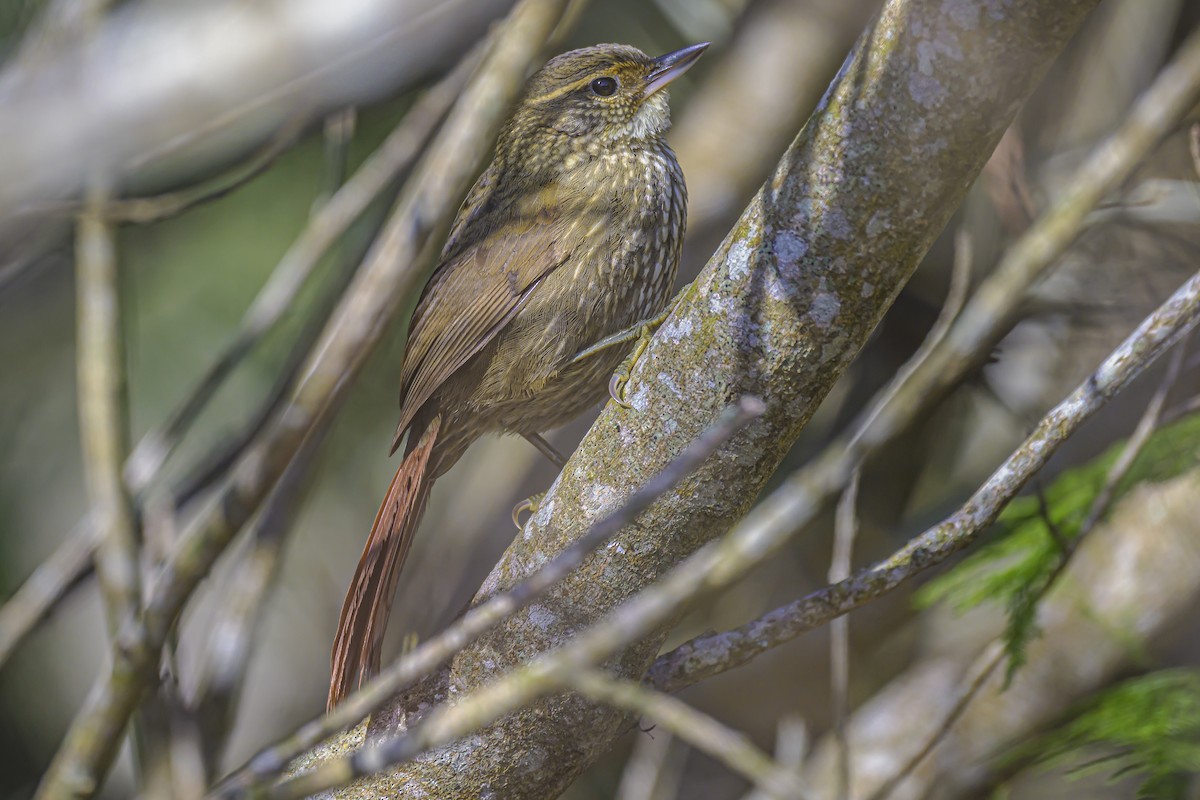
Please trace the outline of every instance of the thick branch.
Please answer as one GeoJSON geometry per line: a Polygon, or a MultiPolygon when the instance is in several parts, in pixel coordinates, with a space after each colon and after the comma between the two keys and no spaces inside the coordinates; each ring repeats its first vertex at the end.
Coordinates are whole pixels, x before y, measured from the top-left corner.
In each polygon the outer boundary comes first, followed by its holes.
{"type": "Polygon", "coordinates": [[[77,193],[91,168],[105,169],[118,191],[127,179],[152,168],[211,167],[261,142],[302,109],[316,118],[329,111],[362,102],[413,84],[481,34],[488,23],[509,8],[510,0],[364,0],[355,3],[281,2],[249,5],[234,0],[192,4],[126,3],[109,13],[95,35],[76,47],[60,48],[35,61],[13,60],[0,76],[6,112],[0,122],[0,223],[8,216],[77,193]]]}

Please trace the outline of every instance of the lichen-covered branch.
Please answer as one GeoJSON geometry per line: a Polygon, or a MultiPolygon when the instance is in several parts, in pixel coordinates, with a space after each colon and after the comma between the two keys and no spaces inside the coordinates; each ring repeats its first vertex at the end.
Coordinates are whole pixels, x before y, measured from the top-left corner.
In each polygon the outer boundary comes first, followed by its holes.
{"type": "MultiPolygon", "coordinates": [[[[527,527],[484,584],[480,600],[518,583],[660,469],[740,394],[758,394],[767,402],[767,413],[671,494],[542,599],[463,652],[440,675],[407,692],[373,722],[373,734],[410,730],[419,709],[472,690],[584,630],[734,524],[743,515],[828,390],[857,352],[961,199],[1023,99],[1094,4],[1093,0],[1017,0],[1002,8],[955,3],[953,14],[933,0],[893,1],[867,31],[814,116],[640,360],[628,390],[633,409],[606,408],[527,527]]],[[[476,796],[490,791],[518,799],[552,796],[609,746],[624,724],[624,714],[568,693],[548,696],[464,741],[455,742],[347,792],[345,796],[393,796],[410,789],[435,797],[476,796]]],[[[625,679],[641,677],[681,606],[673,605],[642,640],[613,654],[605,666],[625,679]]]]}

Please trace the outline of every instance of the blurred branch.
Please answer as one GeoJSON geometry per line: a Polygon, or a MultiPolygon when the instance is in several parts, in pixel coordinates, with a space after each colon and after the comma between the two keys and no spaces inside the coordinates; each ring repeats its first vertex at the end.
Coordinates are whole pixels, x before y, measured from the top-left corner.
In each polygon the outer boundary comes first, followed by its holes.
{"type": "MultiPolygon", "coordinates": [[[[1178,55],[1140,99],[1125,124],[1086,160],[1061,198],[1006,252],[999,264],[975,292],[949,330],[871,403],[847,436],[843,436],[826,448],[823,455],[797,475],[795,482],[817,493],[811,506],[815,509],[847,481],[854,465],[881,448],[909,426],[930,397],[958,381],[980,354],[990,351],[1021,304],[1029,286],[1042,276],[1075,238],[1089,211],[1109,190],[1125,179],[1153,146],[1189,110],[1200,94],[1200,31],[1187,40],[1178,55]]],[[[848,610],[853,604],[814,619],[790,618],[793,614],[810,615],[816,610],[819,593],[782,607],[733,632],[699,638],[660,658],[654,669],[657,682],[677,680],[668,676],[680,668],[688,674],[678,678],[688,684],[745,662],[752,657],[848,610]],[[710,651],[715,655],[729,646],[735,649],[707,667],[693,661],[692,652],[710,651]],[[759,637],[758,643],[743,650],[752,637],[759,637]]],[[[794,522],[799,527],[812,516],[809,512],[794,522]]]]}
{"type": "MultiPolygon", "coordinates": [[[[555,692],[554,664],[604,665],[619,678],[641,678],[681,610],[701,593],[718,588],[783,543],[792,529],[791,507],[770,519],[779,527],[751,527],[693,560],[684,560],[728,529],[745,513],[825,394],[859,349],[961,199],[1023,99],[1092,6],[1092,0],[1013,0],[999,19],[971,5],[965,14],[947,14],[935,0],[893,0],[859,44],[821,106],[703,272],[682,297],[635,367],[628,395],[634,411],[607,406],[525,529],[485,581],[477,597],[485,598],[519,582],[644,482],[712,421],[732,397],[752,393],[765,399],[768,411],[677,490],[663,497],[611,547],[593,556],[537,603],[510,618],[452,659],[445,669],[403,693],[372,719],[368,735],[395,737],[353,756],[365,768],[408,757],[432,745],[445,747],[341,793],[344,798],[395,795],[397,785],[438,798],[473,796],[519,770],[520,786],[504,783],[514,798],[540,798],[559,792],[622,732],[624,716],[607,707],[555,692]],[[532,705],[464,741],[455,737],[533,700],[532,705]],[[937,75],[927,92],[912,89],[918,75],[937,75]],[[554,769],[523,770],[532,754],[554,769]]],[[[342,757],[357,739],[342,735],[303,764],[319,771],[321,759],[342,757]]]]}
{"type": "Polygon", "coordinates": [[[818,0],[800,3],[787,0],[752,3],[735,36],[718,56],[706,77],[698,86],[673,129],[671,140],[687,175],[689,194],[688,229],[699,232],[729,223],[771,170],[777,158],[812,111],[865,24],[880,5],[879,0],[818,0]]]}
{"type": "Polygon", "coordinates": [[[244,774],[236,773],[221,788],[221,796],[228,797],[250,792],[273,778],[304,750],[361,719],[379,707],[398,691],[427,674],[489,630],[532,602],[578,567],[585,557],[635,520],[657,499],[677,486],[735,434],[763,412],[762,403],[754,398],[744,398],[725,413],[719,422],[692,443],[661,472],[632,494],[624,504],[593,526],[564,551],[527,579],[510,590],[492,597],[466,614],[442,632],[402,657],[328,714],[302,727],[293,737],[254,756],[244,774]]]}
{"type": "Polygon", "coordinates": [[[115,756],[117,742],[140,693],[154,680],[158,654],[188,598],[233,537],[266,496],[306,438],[345,390],[397,311],[412,300],[426,279],[437,245],[476,171],[480,154],[484,153],[563,8],[562,0],[523,0],[497,35],[484,65],[465,91],[421,167],[414,174],[388,224],[376,242],[317,346],[287,406],[244,455],[218,502],[206,508],[180,538],[169,559],[151,583],[146,609],[137,624],[126,626],[113,650],[111,671],[100,676],[39,787],[40,800],[93,795],[115,756]]]}
{"type": "Polygon", "coordinates": [[[82,520],[50,557],[40,564],[13,595],[6,600],[0,610],[0,666],[4,665],[26,635],[44,619],[61,599],[65,597],[90,567],[101,537],[101,530],[90,515],[82,520]]]}
{"type": "Polygon", "coordinates": [[[36,60],[14,60],[0,74],[7,112],[0,122],[0,222],[16,211],[77,194],[91,168],[104,167],[118,190],[151,167],[160,172],[200,171],[264,140],[300,108],[315,116],[409,88],[481,35],[490,21],[505,11],[512,0],[366,0],[356,3],[282,3],[250,10],[237,0],[216,0],[199,4],[125,3],[107,14],[96,32],[78,47],[57,48],[36,60]]]}
{"type": "Polygon", "coordinates": [[[661,798],[672,800],[677,796],[679,780],[688,754],[687,748],[676,745],[676,741],[670,732],[654,730],[636,738],[630,754],[625,763],[614,800],[655,800],[661,798]]]}
{"type": "Polygon", "coordinates": [[[770,797],[780,800],[811,800],[815,797],[796,773],[782,766],[753,745],[746,737],[678,699],[658,692],[631,681],[616,680],[596,669],[574,671],[568,675],[568,684],[592,699],[651,719],[658,725],[740,774],[770,797]]]}
{"type": "MultiPolygon", "coordinates": [[[[179,190],[146,197],[112,198],[105,204],[102,213],[105,220],[114,224],[146,224],[179,215],[190,208],[220,199],[248,183],[269,169],[279,156],[294,144],[306,121],[303,116],[295,116],[284,124],[269,141],[243,163],[211,180],[179,190]]],[[[20,214],[42,215],[76,211],[81,204],[76,202],[67,202],[20,210],[20,214]]]]}
{"type": "MultiPolygon", "coordinates": [[[[336,241],[401,172],[410,166],[462,90],[471,71],[478,65],[481,48],[477,47],[450,73],[419,99],[387,138],[346,182],[312,215],[301,233],[289,248],[242,318],[238,332],[180,406],[160,428],[149,431],[139,442],[125,467],[128,484],[135,493],[144,490],[227,376],[248,352],[280,321],[315,268],[336,241]]],[[[251,437],[265,420],[247,430],[251,437]]],[[[219,459],[219,468],[228,467],[227,459],[219,459]]],[[[184,499],[194,493],[183,486],[184,499]]],[[[247,444],[241,441],[234,454],[247,444]]]]}
{"type": "Polygon", "coordinates": [[[139,539],[130,499],[121,480],[121,470],[128,448],[128,421],[126,403],[126,374],[119,280],[112,227],[104,220],[105,191],[99,187],[91,189],[87,206],[77,222],[76,260],[78,397],[83,465],[92,517],[101,534],[95,563],[105,604],[110,632],[114,632],[140,609],[139,539]]]}
{"type": "Polygon", "coordinates": [[[289,464],[269,498],[252,531],[249,551],[240,558],[234,575],[230,577],[222,604],[210,626],[209,642],[198,670],[197,687],[189,707],[199,722],[206,772],[210,779],[215,774],[234,721],[239,697],[258,631],[267,607],[266,599],[275,582],[287,536],[308,495],[319,450],[331,426],[326,423],[319,426],[305,442],[289,464]]]}
{"type": "MultiPolygon", "coordinates": [[[[838,800],[847,800],[851,777],[851,767],[849,747],[845,737],[845,723],[849,713],[849,616],[844,615],[834,620],[831,626],[830,650],[831,654],[831,691],[834,731],[840,746],[838,761],[838,780],[834,797],[838,800]]],[[[856,509],[858,495],[860,471],[856,468],[843,491],[836,510],[833,550],[828,578],[831,583],[837,583],[849,577],[852,564],[853,543],[857,533],[858,523],[856,509]]]]}
{"type": "MultiPolygon", "coordinates": [[[[268,605],[266,601],[278,575],[284,543],[310,492],[317,456],[331,426],[328,416],[301,446],[270,495],[250,535],[250,551],[239,562],[226,595],[212,625],[187,716],[201,746],[201,782],[195,796],[200,798],[216,773],[235,720],[237,702],[241,694],[257,631],[261,628],[268,605]]],[[[325,124],[325,177],[317,212],[345,182],[349,150],[358,114],[351,108],[329,116],[325,124]]],[[[294,349],[296,366],[280,382],[280,400],[291,385],[304,355],[315,341],[320,329],[311,323],[312,336],[302,335],[294,349]]],[[[330,299],[314,320],[323,326],[354,271],[348,268],[346,278],[328,293],[330,299]]],[[[349,264],[357,264],[361,256],[343,253],[339,256],[349,264]]]]}
{"type": "MultiPolygon", "coordinates": [[[[798,777],[802,777],[808,746],[808,737],[807,726],[802,718],[788,714],[780,718],[777,727],[774,755],[775,761],[798,777]]],[[[768,796],[759,789],[753,789],[744,796],[743,800],[769,800],[768,796]]]]}
{"type": "MultiPolygon", "coordinates": [[[[818,590],[734,630],[693,639],[658,659],[649,673],[651,684],[670,692],[739,665],[761,653],[882,596],[915,575],[942,561],[973,542],[1033,475],[1042,468],[1056,449],[1087,419],[1200,321],[1200,273],[1192,277],[1134,331],[1082,385],[1044,417],[1030,437],[1010,456],[955,514],[913,539],[887,559],[855,574],[851,578],[818,590]]],[[[852,447],[827,450],[815,463],[798,471],[742,524],[765,526],[772,517],[785,519],[792,530],[812,517],[829,488],[844,483],[852,466],[852,447]]]]}

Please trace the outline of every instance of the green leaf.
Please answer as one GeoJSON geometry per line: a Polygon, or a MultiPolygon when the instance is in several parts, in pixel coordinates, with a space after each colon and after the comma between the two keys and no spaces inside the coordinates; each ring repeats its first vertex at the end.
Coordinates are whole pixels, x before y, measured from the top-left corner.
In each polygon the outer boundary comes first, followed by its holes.
{"type": "MultiPolygon", "coordinates": [[[[1007,609],[1008,623],[1003,638],[1008,656],[1007,682],[1024,662],[1026,645],[1038,634],[1036,622],[1037,603],[1064,557],[1063,543],[1069,545],[1078,537],[1083,521],[1126,443],[1120,442],[1087,464],[1065,471],[1039,496],[1021,496],[1008,505],[997,521],[998,538],[952,570],[928,583],[915,596],[919,608],[946,601],[960,613],[989,601],[1007,609]]],[[[1114,502],[1139,483],[1167,481],[1200,463],[1200,415],[1193,415],[1156,431],[1148,440],[1114,494],[1114,502]]]]}
{"type": "Polygon", "coordinates": [[[1004,760],[1010,763],[1030,759],[1045,767],[1068,767],[1073,778],[1104,772],[1114,781],[1136,776],[1141,779],[1136,797],[1152,800],[1174,800],[1182,798],[1189,774],[1200,772],[1200,669],[1164,670],[1129,680],[1099,694],[1074,709],[1062,725],[1026,743],[1004,760]]]}

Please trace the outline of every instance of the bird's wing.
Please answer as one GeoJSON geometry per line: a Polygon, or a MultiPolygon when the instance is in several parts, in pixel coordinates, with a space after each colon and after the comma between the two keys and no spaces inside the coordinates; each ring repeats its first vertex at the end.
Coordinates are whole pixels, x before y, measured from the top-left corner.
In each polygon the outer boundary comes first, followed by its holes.
{"type": "Polygon", "coordinates": [[[521,308],[540,281],[566,261],[579,236],[572,234],[581,219],[555,212],[553,202],[546,202],[536,212],[512,214],[486,237],[485,242],[466,247],[437,267],[414,313],[401,375],[401,415],[393,446],[393,452],[415,414],[437,389],[450,376],[495,337],[521,308]]]}

